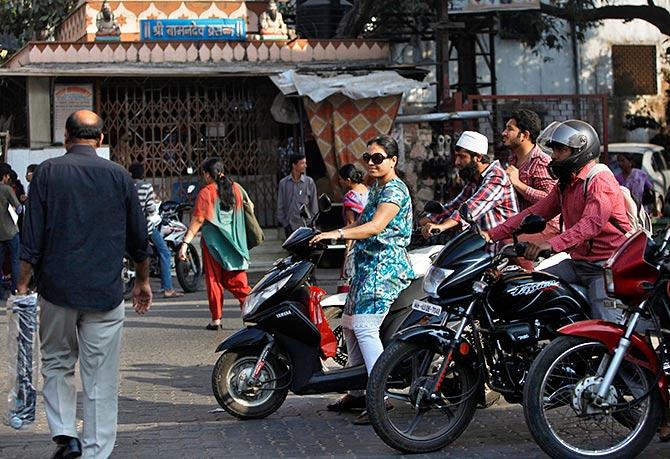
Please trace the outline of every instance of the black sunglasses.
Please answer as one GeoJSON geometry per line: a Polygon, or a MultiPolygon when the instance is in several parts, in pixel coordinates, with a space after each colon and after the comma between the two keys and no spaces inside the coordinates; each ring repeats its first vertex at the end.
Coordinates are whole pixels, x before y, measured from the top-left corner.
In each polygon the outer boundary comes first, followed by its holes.
{"type": "Polygon", "coordinates": [[[378,153],[370,154],[366,152],[362,155],[362,159],[365,163],[369,163],[371,159],[373,164],[378,165],[382,164],[384,160],[390,158],[387,156],[382,155],[384,154],[378,153]]]}

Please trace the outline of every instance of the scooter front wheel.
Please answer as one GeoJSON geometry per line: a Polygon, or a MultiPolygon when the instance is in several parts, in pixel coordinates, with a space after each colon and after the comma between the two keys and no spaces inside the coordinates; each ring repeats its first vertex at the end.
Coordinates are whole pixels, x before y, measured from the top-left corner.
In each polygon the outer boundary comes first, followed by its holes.
{"type": "Polygon", "coordinates": [[[245,349],[229,350],[222,354],[215,365],[212,375],[212,387],[216,400],[225,411],[240,419],[255,419],[267,417],[278,409],[287,397],[290,380],[290,369],[273,354],[268,354],[264,365],[255,381],[251,380],[261,349],[245,348],[245,349]]]}

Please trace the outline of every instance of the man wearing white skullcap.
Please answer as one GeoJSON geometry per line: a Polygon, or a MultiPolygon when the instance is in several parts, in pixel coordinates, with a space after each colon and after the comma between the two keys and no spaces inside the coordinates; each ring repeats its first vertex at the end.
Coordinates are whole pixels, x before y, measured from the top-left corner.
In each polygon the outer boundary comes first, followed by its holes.
{"type": "Polygon", "coordinates": [[[445,205],[445,212],[420,220],[423,227],[422,232],[425,237],[463,225],[459,210],[462,204],[467,205],[469,217],[478,224],[483,231],[492,228],[519,212],[518,202],[511,182],[505,171],[497,160],[492,161],[488,154],[488,139],[480,133],[473,131],[464,131],[458,139],[455,146],[455,165],[459,172],[459,176],[465,181],[465,187],[457,197],[445,205]]]}

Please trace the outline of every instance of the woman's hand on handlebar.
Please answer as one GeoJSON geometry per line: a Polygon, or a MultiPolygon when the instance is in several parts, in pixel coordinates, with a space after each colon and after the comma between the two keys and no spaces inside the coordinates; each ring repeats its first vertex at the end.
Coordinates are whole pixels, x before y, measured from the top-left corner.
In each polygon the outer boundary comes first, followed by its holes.
{"type": "Polygon", "coordinates": [[[423,225],[422,230],[422,235],[426,238],[439,234],[444,230],[440,224],[430,222],[423,225]]]}
{"type": "Polygon", "coordinates": [[[314,245],[323,240],[327,240],[338,239],[341,237],[337,231],[328,231],[326,232],[320,233],[314,236],[310,241],[309,245],[314,245]]]}
{"type": "Polygon", "coordinates": [[[551,245],[546,242],[543,242],[538,244],[530,242],[527,242],[526,248],[523,255],[525,258],[532,261],[536,260],[540,256],[547,256],[552,253],[552,249],[551,245]]]}

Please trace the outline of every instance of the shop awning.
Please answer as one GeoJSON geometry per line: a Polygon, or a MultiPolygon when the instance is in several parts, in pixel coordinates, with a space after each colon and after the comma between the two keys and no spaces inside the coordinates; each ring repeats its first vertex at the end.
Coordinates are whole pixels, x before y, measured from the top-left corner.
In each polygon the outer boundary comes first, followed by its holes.
{"type": "Polygon", "coordinates": [[[400,76],[396,71],[373,71],[365,75],[356,76],[349,74],[343,74],[331,77],[324,77],[299,73],[294,70],[288,70],[278,75],[270,76],[271,79],[284,95],[295,94],[308,97],[314,102],[320,102],[335,94],[341,94],[354,100],[403,94],[412,90],[428,88],[428,83],[420,82],[400,76]]]}

